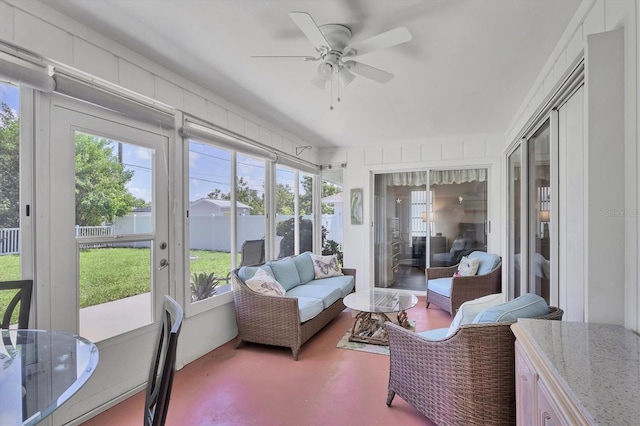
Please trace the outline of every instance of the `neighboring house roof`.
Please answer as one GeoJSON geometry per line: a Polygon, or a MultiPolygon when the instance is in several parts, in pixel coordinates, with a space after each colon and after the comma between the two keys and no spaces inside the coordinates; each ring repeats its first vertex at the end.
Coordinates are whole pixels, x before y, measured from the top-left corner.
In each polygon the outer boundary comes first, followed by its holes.
{"type": "Polygon", "coordinates": [[[343,201],[343,194],[344,193],[340,192],[326,197],[323,197],[321,201],[326,204],[333,204],[342,203],[343,201]]]}
{"type": "MultiPolygon", "coordinates": [[[[203,202],[212,204],[217,206],[220,208],[231,208],[231,201],[227,200],[208,198],[202,198],[197,200],[190,203],[190,206],[203,202]]],[[[251,209],[250,206],[236,200],[236,206],[239,208],[246,208],[251,209]]]]}

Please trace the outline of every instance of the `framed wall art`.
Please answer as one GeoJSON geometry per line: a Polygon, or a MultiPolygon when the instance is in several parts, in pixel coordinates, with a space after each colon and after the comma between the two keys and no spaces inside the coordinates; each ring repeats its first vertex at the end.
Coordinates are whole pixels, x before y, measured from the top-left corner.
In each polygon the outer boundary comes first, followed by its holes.
{"type": "Polygon", "coordinates": [[[350,207],[351,225],[363,225],[363,188],[352,188],[350,194],[350,207]]]}

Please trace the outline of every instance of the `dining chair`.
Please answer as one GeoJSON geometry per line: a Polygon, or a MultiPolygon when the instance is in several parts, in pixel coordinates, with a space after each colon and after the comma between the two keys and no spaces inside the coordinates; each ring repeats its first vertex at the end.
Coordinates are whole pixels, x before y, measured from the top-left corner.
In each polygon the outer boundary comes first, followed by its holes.
{"type": "Polygon", "coordinates": [[[19,303],[18,320],[17,327],[20,329],[27,329],[29,325],[29,320],[32,294],[33,284],[33,280],[17,280],[15,281],[6,281],[0,282],[0,291],[17,291],[10,301],[2,317],[2,321],[0,324],[0,329],[8,329],[12,323],[12,318],[19,303]]]}
{"type": "Polygon", "coordinates": [[[175,370],[177,341],[181,329],[183,314],[182,307],[173,299],[165,294],[163,305],[163,316],[157,338],[149,374],[146,391],[144,417],[144,426],[150,426],[164,425],[166,420],[175,370]]]}
{"type": "Polygon", "coordinates": [[[263,238],[258,240],[245,240],[241,247],[241,261],[240,266],[251,266],[260,264],[265,262],[265,242],[263,238]]]}

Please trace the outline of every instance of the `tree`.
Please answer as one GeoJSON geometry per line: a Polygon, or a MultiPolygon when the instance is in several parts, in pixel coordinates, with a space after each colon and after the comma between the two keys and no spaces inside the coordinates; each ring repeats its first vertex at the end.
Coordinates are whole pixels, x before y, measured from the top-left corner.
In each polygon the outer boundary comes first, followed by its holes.
{"type": "MultiPolygon", "coordinates": [[[[264,192],[260,195],[256,189],[250,188],[248,182],[241,176],[237,179],[236,192],[236,201],[241,202],[251,207],[251,215],[260,215],[264,214],[264,192]]],[[[208,198],[226,200],[230,200],[231,198],[230,193],[223,193],[217,188],[208,194],[208,198]]]]}
{"type": "Polygon", "coordinates": [[[276,214],[285,215],[294,215],[294,194],[292,188],[287,184],[280,183],[276,185],[276,214]]]}
{"type": "MultiPolygon", "coordinates": [[[[299,204],[300,214],[303,215],[312,214],[313,211],[312,206],[313,180],[312,176],[304,175],[300,186],[302,186],[299,197],[299,204]]],[[[328,182],[324,181],[322,183],[322,197],[324,197],[338,193],[341,191],[340,187],[328,182]]],[[[322,214],[333,214],[333,207],[322,204],[322,214]]]]}
{"type": "Polygon", "coordinates": [[[0,228],[19,228],[19,120],[7,104],[3,102],[0,106],[0,219],[0,228]]]}
{"type": "Polygon", "coordinates": [[[75,199],[76,224],[82,226],[96,226],[106,222],[111,222],[117,217],[121,217],[131,212],[133,208],[141,207],[146,204],[144,200],[136,198],[126,190],[126,185],[133,177],[134,171],[125,169],[112,149],[112,141],[81,133],[77,133],[75,139],[76,144],[75,161],[76,174],[75,199]]]}

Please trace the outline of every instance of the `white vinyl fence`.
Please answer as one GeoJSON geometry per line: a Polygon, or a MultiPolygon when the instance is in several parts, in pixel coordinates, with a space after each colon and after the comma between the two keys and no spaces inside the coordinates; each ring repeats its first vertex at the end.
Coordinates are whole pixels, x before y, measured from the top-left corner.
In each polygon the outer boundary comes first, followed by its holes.
{"type": "MultiPolygon", "coordinates": [[[[190,220],[190,247],[195,249],[230,252],[230,233],[231,225],[229,216],[191,216],[190,220]]],[[[151,232],[152,228],[151,216],[129,215],[115,220],[113,225],[103,226],[75,226],[75,237],[100,236],[135,234],[151,232]]],[[[262,239],[265,235],[264,225],[266,219],[261,215],[237,216],[238,241],[240,247],[241,242],[247,240],[262,239]]],[[[7,254],[19,254],[19,228],[0,229],[0,255],[7,254]]],[[[334,240],[342,245],[342,220],[334,215],[323,215],[322,224],[327,230],[327,240],[334,240]]],[[[289,219],[294,216],[277,215],[276,223],[289,219]]],[[[123,246],[136,246],[149,243],[117,243],[123,246]]]]}

